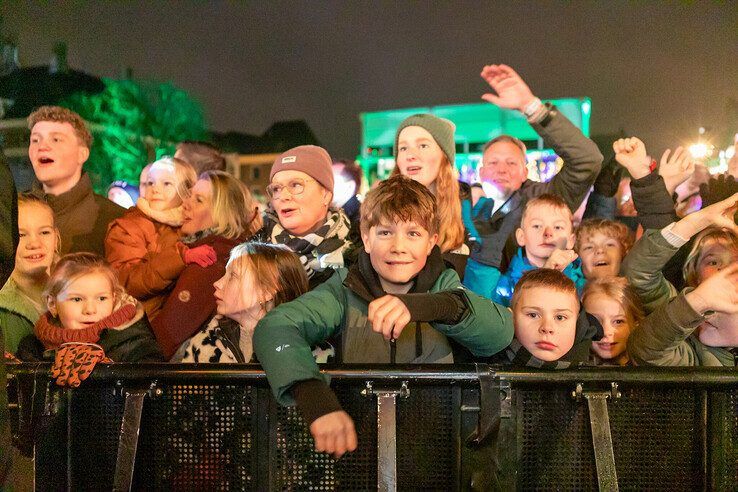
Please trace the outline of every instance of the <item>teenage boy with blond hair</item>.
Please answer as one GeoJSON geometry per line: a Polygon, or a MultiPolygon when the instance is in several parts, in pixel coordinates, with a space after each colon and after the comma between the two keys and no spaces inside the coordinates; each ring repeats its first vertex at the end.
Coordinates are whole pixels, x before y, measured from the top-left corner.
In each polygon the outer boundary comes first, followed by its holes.
{"type": "Polygon", "coordinates": [[[574,282],[577,290],[582,291],[585,281],[578,256],[573,249],[575,241],[571,211],[564,200],[555,195],[544,194],[529,201],[524,208],[520,226],[516,231],[515,236],[520,247],[505,273],[500,278],[492,297],[495,302],[508,306],[517,283],[525,272],[539,268],[553,268],[561,271],[574,282]]]}
{"type": "Polygon", "coordinates": [[[340,334],[339,359],[348,363],[451,363],[454,359],[447,337],[453,339],[479,357],[488,357],[500,351],[510,343],[513,331],[511,314],[507,309],[482,298],[463,288],[455,271],[444,263],[437,243],[439,222],[435,198],[426,187],[400,174],[383,182],[368,194],[361,208],[361,233],[365,251],[360,253],[357,263],[349,269],[338,269],[328,281],[292,302],[281,305],[269,312],[256,327],[253,341],[256,354],[264,369],[277,400],[283,404],[296,403],[316,441],[316,449],[339,455],[356,448],[356,435],[350,417],[344,412],[313,359],[310,346],[340,334]]]}

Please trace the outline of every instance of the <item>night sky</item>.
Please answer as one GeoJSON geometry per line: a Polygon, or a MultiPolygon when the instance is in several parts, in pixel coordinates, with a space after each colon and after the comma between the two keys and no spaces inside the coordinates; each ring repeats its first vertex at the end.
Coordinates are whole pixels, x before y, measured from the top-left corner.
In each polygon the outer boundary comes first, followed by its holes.
{"type": "Polygon", "coordinates": [[[332,156],[356,156],[360,137],[359,112],[418,106],[479,102],[485,86],[478,73],[486,63],[507,63],[518,70],[537,96],[544,98],[590,96],[593,102],[592,134],[625,131],[643,138],[653,153],[696,137],[698,126],[723,128],[728,97],[738,98],[738,3],[734,2],[464,2],[316,2],[54,2],[56,3],[1,1],[5,34],[16,35],[22,66],[47,64],[55,42],[67,42],[69,66],[101,76],[120,77],[129,66],[136,78],[168,80],[181,87],[202,103],[211,129],[261,134],[274,120],[305,119],[332,156]]]}

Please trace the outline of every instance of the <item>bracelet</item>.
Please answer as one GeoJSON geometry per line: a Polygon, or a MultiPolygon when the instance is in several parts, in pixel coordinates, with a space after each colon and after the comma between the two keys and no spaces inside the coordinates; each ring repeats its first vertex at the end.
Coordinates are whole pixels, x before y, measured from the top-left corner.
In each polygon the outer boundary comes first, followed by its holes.
{"type": "Polygon", "coordinates": [[[534,98],[531,102],[526,105],[522,112],[527,118],[531,118],[534,115],[540,110],[543,105],[542,101],[538,98],[534,98]]]}

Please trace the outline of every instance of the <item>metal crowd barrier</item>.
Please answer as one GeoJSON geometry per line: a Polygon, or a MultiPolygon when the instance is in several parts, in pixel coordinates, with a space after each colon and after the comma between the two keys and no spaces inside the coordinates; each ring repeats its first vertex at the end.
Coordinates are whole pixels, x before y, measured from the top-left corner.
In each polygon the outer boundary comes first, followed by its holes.
{"type": "Polygon", "coordinates": [[[273,399],[263,372],[247,365],[140,365],[118,364],[97,367],[91,378],[76,390],[60,390],[48,381],[48,365],[23,364],[9,367],[16,444],[27,453],[34,449],[36,490],[598,490],[738,490],[738,371],[731,369],[689,369],[601,368],[558,371],[509,370],[482,365],[444,366],[341,367],[327,372],[342,404],[354,420],[359,439],[358,449],[338,460],[314,451],[311,436],[295,408],[281,408],[273,399]]]}

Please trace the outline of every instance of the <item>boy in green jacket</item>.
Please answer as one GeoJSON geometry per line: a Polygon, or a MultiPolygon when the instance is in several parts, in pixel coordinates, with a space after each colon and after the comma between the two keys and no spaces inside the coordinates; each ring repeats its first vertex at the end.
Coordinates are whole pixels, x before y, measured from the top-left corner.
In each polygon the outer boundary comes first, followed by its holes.
{"type": "Polygon", "coordinates": [[[738,343],[738,228],[733,219],[738,208],[738,193],[728,198],[695,212],[661,230],[648,230],[633,247],[623,262],[623,271],[643,302],[647,316],[629,338],[627,348],[632,361],[638,365],[665,366],[735,366],[738,343]],[[694,243],[683,269],[687,286],[680,294],[664,277],[662,270],[673,255],[694,236],[694,243]]]}
{"type": "Polygon", "coordinates": [[[488,357],[505,348],[511,341],[513,334],[512,316],[508,310],[465,289],[454,270],[446,266],[436,245],[439,223],[435,198],[426,187],[400,174],[381,183],[369,193],[361,207],[361,233],[364,246],[356,264],[349,269],[338,269],[328,281],[294,301],[279,306],[268,313],[256,326],[253,342],[255,352],[265,371],[276,398],[282,405],[297,404],[316,441],[316,450],[328,452],[338,456],[355,449],[357,441],[352,420],[343,410],[329,386],[327,377],[320,373],[311,353],[311,346],[340,334],[339,360],[350,363],[452,363],[453,355],[447,337],[452,338],[479,357],[488,357]]]}

